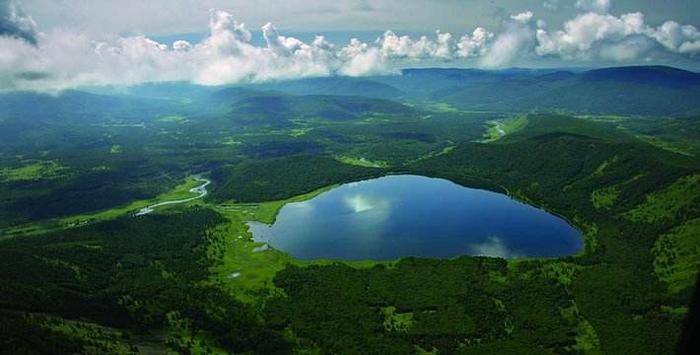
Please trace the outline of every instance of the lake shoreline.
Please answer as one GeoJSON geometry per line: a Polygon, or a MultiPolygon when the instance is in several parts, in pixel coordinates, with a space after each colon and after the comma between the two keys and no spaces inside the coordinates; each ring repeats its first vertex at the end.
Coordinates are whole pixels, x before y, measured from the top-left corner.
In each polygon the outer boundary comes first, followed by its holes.
{"type": "Polygon", "coordinates": [[[343,184],[330,188],[320,189],[306,200],[280,202],[274,212],[275,217],[264,221],[253,217],[246,223],[256,242],[265,243],[300,260],[328,259],[339,260],[375,260],[388,261],[408,257],[424,257],[446,259],[462,256],[485,256],[509,259],[534,258],[559,258],[579,255],[585,252],[586,240],[579,226],[575,226],[567,219],[515,198],[509,194],[467,187],[443,178],[414,175],[391,175],[343,184]],[[353,250],[363,249],[362,253],[353,255],[353,250]],[[313,254],[320,247],[321,254],[313,254]]]}

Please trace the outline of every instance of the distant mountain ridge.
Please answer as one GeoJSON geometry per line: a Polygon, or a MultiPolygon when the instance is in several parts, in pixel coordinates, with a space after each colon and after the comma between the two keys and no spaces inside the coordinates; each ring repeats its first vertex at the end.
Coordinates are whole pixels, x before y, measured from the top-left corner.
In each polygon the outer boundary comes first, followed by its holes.
{"type": "MultiPolygon", "coordinates": [[[[555,111],[582,114],[601,114],[655,116],[700,116],[700,73],[664,66],[630,66],[588,70],[515,68],[495,71],[476,69],[436,68],[404,69],[400,75],[377,76],[357,78],[336,76],[218,87],[209,87],[180,82],[172,83],[153,83],[124,88],[107,87],[92,88],[87,92],[69,90],[58,96],[52,96],[28,92],[13,92],[0,94],[0,121],[10,115],[28,117],[45,116],[55,112],[80,116],[86,119],[106,110],[114,116],[129,115],[130,108],[135,107],[149,111],[151,107],[166,105],[193,113],[220,112],[232,109],[239,113],[271,110],[265,106],[281,100],[295,107],[312,107],[311,100],[321,106],[311,109],[317,113],[327,113],[335,119],[346,119],[354,116],[352,105],[369,104],[358,97],[387,100],[410,104],[442,102],[462,110],[518,113],[555,111]],[[231,107],[238,102],[246,103],[246,108],[231,107]],[[306,99],[290,99],[294,96],[306,96],[306,99]],[[330,100],[334,96],[347,98],[330,100]],[[262,105],[256,109],[250,105],[262,105]]],[[[382,102],[381,107],[391,109],[390,105],[382,102]]]]}
{"type": "Polygon", "coordinates": [[[700,74],[676,68],[661,66],[631,66],[578,71],[543,69],[515,69],[499,71],[487,71],[475,69],[405,69],[400,77],[378,79],[397,87],[417,99],[446,102],[458,108],[474,110],[523,112],[563,110],[576,113],[650,115],[687,115],[700,113],[700,74]]]}
{"type": "Polygon", "coordinates": [[[696,73],[676,68],[664,66],[633,66],[629,67],[606,68],[587,71],[582,74],[583,79],[592,81],[601,80],[612,80],[624,82],[675,87],[695,86],[700,85],[700,73],[696,73]]]}

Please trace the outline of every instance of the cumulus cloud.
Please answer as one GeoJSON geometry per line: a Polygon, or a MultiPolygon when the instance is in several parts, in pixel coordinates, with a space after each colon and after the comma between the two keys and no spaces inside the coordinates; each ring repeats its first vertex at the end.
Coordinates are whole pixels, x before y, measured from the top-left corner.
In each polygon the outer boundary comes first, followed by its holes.
{"type": "Polygon", "coordinates": [[[601,13],[606,13],[610,10],[611,6],[611,0],[576,0],[576,7],[581,10],[594,12],[601,13]]]}
{"type": "Polygon", "coordinates": [[[433,39],[423,36],[415,40],[408,36],[399,36],[391,31],[386,31],[376,42],[383,58],[389,60],[393,59],[412,60],[431,60],[450,61],[462,58],[470,58],[483,56],[490,42],[495,35],[482,27],[478,27],[470,34],[465,34],[457,40],[452,33],[439,31],[435,31],[435,38],[433,39]]]}
{"type": "Polygon", "coordinates": [[[32,44],[36,44],[36,24],[32,18],[24,13],[22,9],[15,0],[0,0],[0,36],[9,36],[22,39],[32,44]]]}
{"type": "Polygon", "coordinates": [[[385,67],[385,63],[384,58],[381,54],[379,49],[375,47],[371,47],[367,44],[362,42],[354,37],[347,46],[340,51],[339,56],[343,64],[338,71],[339,74],[350,76],[358,76],[381,73],[385,67]]]}
{"type": "Polygon", "coordinates": [[[166,81],[189,80],[198,84],[213,85],[340,74],[347,75],[364,75],[383,72],[384,59],[377,48],[355,40],[338,51],[320,35],[309,44],[294,38],[280,35],[273,25],[267,24],[261,29],[267,45],[258,46],[251,43],[252,35],[245,25],[236,21],[230,13],[223,11],[211,11],[208,36],[196,45],[182,40],[175,41],[172,46],[154,41],[144,36],[119,37],[109,41],[97,40],[85,34],[58,30],[38,35],[36,46],[9,36],[0,37],[0,46],[4,49],[0,54],[0,87],[7,89],[39,89],[58,90],[71,87],[113,84],[129,85],[152,81],[166,81]],[[28,77],[27,73],[46,73],[28,77]]]}
{"type": "Polygon", "coordinates": [[[219,85],[233,82],[250,81],[258,81],[328,75],[337,71],[344,65],[333,50],[332,46],[321,37],[317,37],[310,45],[295,38],[281,36],[272,24],[266,24],[262,29],[267,46],[257,46],[251,43],[251,33],[245,29],[244,25],[235,21],[229,13],[222,11],[213,11],[210,24],[210,35],[187,52],[186,63],[192,63],[193,82],[208,85],[219,85]]]}
{"type": "Polygon", "coordinates": [[[177,51],[187,51],[192,49],[193,47],[191,43],[185,40],[176,40],[173,44],[173,49],[177,51]]]}
{"type": "Polygon", "coordinates": [[[520,23],[525,24],[529,23],[532,19],[534,15],[532,11],[526,11],[515,15],[511,15],[510,18],[515,21],[520,23]]]}
{"type": "Polygon", "coordinates": [[[535,35],[531,22],[534,13],[526,12],[511,16],[509,21],[505,22],[501,31],[485,51],[479,62],[481,66],[489,68],[497,68],[509,65],[517,58],[527,54],[533,46],[535,35]]]}
{"type": "Polygon", "coordinates": [[[436,33],[435,40],[430,39],[426,36],[421,36],[418,40],[414,40],[408,36],[399,36],[391,31],[386,31],[377,41],[381,53],[383,57],[393,59],[397,58],[404,59],[442,59],[447,60],[453,58],[455,45],[453,37],[451,33],[442,32],[438,30],[436,33]]]}
{"type": "Polygon", "coordinates": [[[493,32],[479,26],[460,36],[437,30],[433,36],[410,37],[386,30],[375,42],[367,43],[353,38],[348,44],[335,46],[319,35],[309,42],[282,35],[271,23],[262,26],[263,46],[252,43],[253,34],[229,12],[211,10],[208,35],[198,43],[179,40],[169,43],[160,43],[144,36],[107,36],[99,38],[80,32],[57,29],[38,33],[34,21],[20,9],[13,0],[0,1],[0,89],[59,90],[66,88],[97,85],[128,85],[149,82],[184,80],[206,85],[212,85],[334,75],[362,76],[390,73],[398,67],[420,63],[466,63],[487,68],[501,68],[526,60],[530,62],[543,57],[566,61],[613,61],[623,63],[643,60],[660,53],[693,59],[700,51],[700,32],[696,27],[669,20],[656,27],[647,24],[643,14],[636,12],[618,15],[610,14],[611,3],[606,0],[580,0],[575,4],[583,11],[556,29],[551,29],[530,10],[506,16],[498,31],[493,32]]]}
{"type": "Polygon", "coordinates": [[[667,49],[673,52],[684,54],[695,54],[700,53],[700,31],[695,27],[691,25],[681,25],[674,21],[668,21],[655,29],[648,30],[649,36],[655,39],[667,49]]]}
{"type": "Polygon", "coordinates": [[[483,55],[486,51],[488,42],[494,37],[494,34],[481,27],[477,27],[472,33],[471,35],[463,35],[457,44],[457,55],[462,58],[479,57],[483,55]]]}
{"type": "Polygon", "coordinates": [[[694,55],[700,52],[700,32],[693,26],[688,25],[682,26],[671,20],[656,28],[646,25],[643,13],[630,13],[617,16],[592,12],[588,12],[577,16],[565,23],[562,30],[548,32],[545,28],[538,29],[536,34],[537,42],[536,53],[541,56],[554,56],[569,60],[584,60],[605,59],[619,61],[642,59],[659,46],[673,53],[694,55]]]}
{"type": "Polygon", "coordinates": [[[545,9],[552,10],[557,10],[559,7],[559,0],[545,0],[543,4],[543,6],[545,9]]]}
{"type": "Polygon", "coordinates": [[[630,36],[641,34],[644,29],[644,19],[641,13],[626,14],[619,17],[608,14],[600,14],[593,12],[588,12],[566,22],[562,30],[549,33],[544,29],[538,29],[537,34],[538,44],[537,53],[541,55],[557,54],[567,59],[576,58],[586,58],[593,54],[591,50],[597,43],[604,43],[619,42],[630,36]]]}
{"type": "MultiPolygon", "coordinates": [[[[388,31],[376,41],[381,55],[384,60],[404,60],[413,61],[422,60],[453,61],[458,59],[483,57],[490,53],[490,58],[484,60],[484,66],[498,66],[497,64],[489,65],[496,62],[507,63],[516,53],[505,53],[508,39],[500,35],[494,39],[495,35],[482,27],[478,27],[470,34],[466,34],[456,40],[452,33],[436,31],[435,38],[431,39],[426,36],[422,36],[415,40],[408,36],[398,36],[393,31],[388,31]],[[497,60],[502,54],[509,57],[502,61],[497,60]]],[[[521,23],[529,21],[526,14],[519,14],[514,22],[521,23]]]]}

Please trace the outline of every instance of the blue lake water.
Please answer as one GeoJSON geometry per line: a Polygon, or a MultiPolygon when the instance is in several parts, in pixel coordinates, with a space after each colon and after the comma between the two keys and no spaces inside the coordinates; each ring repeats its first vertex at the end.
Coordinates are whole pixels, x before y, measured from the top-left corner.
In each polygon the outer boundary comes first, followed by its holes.
{"type": "Polygon", "coordinates": [[[388,260],[406,256],[446,258],[462,255],[482,255],[508,258],[562,256],[574,254],[582,248],[581,234],[564,220],[532,206],[516,201],[505,195],[483,190],[466,188],[446,180],[409,175],[396,175],[341,185],[307,201],[287,204],[280,211],[273,225],[251,222],[249,226],[256,241],[266,242],[274,248],[301,259],[388,260]]]}

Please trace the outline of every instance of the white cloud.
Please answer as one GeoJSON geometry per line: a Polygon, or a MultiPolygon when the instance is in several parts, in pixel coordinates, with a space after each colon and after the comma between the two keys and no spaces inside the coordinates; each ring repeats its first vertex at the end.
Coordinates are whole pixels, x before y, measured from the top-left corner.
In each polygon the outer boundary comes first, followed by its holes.
{"type": "Polygon", "coordinates": [[[444,59],[451,59],[453,55],[455,45],[453,39],[453,35],[448,32],[442,32],[438,30],[436,33],[436,45],[433,52],[433,57],[444,59]]]}
{"type": "Polygon", "coordinates": [[[657,28],[647,30],[648,35],[656,40],[667,49],[673,52],[685,54],[695,54],[700,53],[700,32],[696,27],[689,25],[682,26],[674,21],[667,21],[657,28]]]}
{"type": "Polygon", "coordinates": [[[545,0],[543,4],[543,6],[545,9],[552,10],[557,10],[559,7],[559,0],[545,0]]]}
{"type": "Polygon", "coordinates": [[[520,23],[525,24],[529,23],[532,19],[534,15],[533,12],[529,11],[525,11],[516,15],[511,15],[510,18],[515,21],[520,23]]]}
{"type": "Polygon", "coordinates": [[[539,46],[535,49],[539,55],[546,55],[557,54],[567,59],[576,58],[586,58],[592,54],[591,50],[594,44],[604,41],[619,41],[628,36],[642,33],[644,21],[642,13],[625,14],[618,18],[612,15],[591,12],[579,15],[575,18],[566,22],[563,29],[549,34],[544,30],[538,30],[537,35],[539,46]]]}
{"type": "Polygon", "coordinates": [[[576,0],[576,7],[581,10],[594,12],[601,13],[607,13],[610,9],[612,5],[610,0],[576,0]]]}
{"type": "Polygon", "coordinates": [[[191,43],[187,41],[183,40],[178,40],[174,42],[173,43],[173,49],[177,51],[188,51],[192,49],[193,47],[191,43]]]}
{"type": "Polygon", "coordinates": [[[592,12],[588,12],[580,15],[566,22],[562,30],[550,32],[542,28],[536,31],[537,42],[536,53],[542,56],[554,56],[569,60],[589,60],[602,59],[620,61],[642,59],[647,55],[655,50],[658,45],[673,53],[694,55],[700,52],[700,32],[693,26],[682,26],[672,21],[668,21],[657,28],[653,28],[645,23],[644,15],[640,13],[630,13],[617,16],[592,12]]]}
{"type": "Polygon", "coordinates": [[[58,90],[71,87],[92,85],[121,84],[127,85],[150,81],[188,80],[201,84],[210,85],[329,75],[336,73],[347,75],[364,75],[383,71],[383,61],[378,49],[355,40],[338,52],[322,37],[317,37],[310,45],[292,37],[281,36],[270,23],[262,27],[267,46],[257,46],[251,43],[251,33],[228,13],[223,11],[211,11],[209,27],[209,34],[203,41],[194,45],[186,41],[175,41],[171,47],[142,36],[120,37],[110,41],[98,41],[83,33],[56,31],[39,34],[37,47],[15,38],[0,37],[2,47],[10,50],[0,53],[0,87],[9,88],[58,90]],[[24,73],[48,73],[39,80],[26,80],[24,73]]]}
{"type": "Polygon", "coordinates": [[[458,56],[465,58],[482,56],[485,52],[487,48],[487,44],[494,36],[494,34],[481,27],[477,27],[471,35],[463,35],[457,45],[458,50],[457,52],[458,56]]]}
{"type": "Polygon", "coordinates": [[[535,35],[531,25],[522,22],[526,17],[528,22],[532,16],[520,16],[518,20],[515,16],[513,21],[504,24],[503,29],[495,38],[480,60],[479,64],[484,67],[491,68],[498,68],[507,66],[513,63],[513,61],[519,57],[526,55],[534,44],[535,35]]]}
{"type": "Polygon", "coordinates": [[[485,49],[479,62],[480,65],[487,68],[500,68],[510,65],[518,58],[527,54],[533,46],[535,34],[531,24],[534,14],[530,11],[527,11],[510,16],[510,21],[505,22],[501,32],[497,35],[488,48],[485,49]]]}
{"type": "Polygon", "coordinates": [[[392,31],[387,31],[376,41],[381,53],[385,58],[396,59],[424,59],[428,58],[439,59],[451,59],[453,55],[455,45],[451,33],[444,33],[440,31],[436,31],[436,39],[432,40],[425,36],[420,37],[418,40],[414,40],[408,36],[398,36],[392,31]]]}
{"type": "Polygon", "coordinates": [[[631,36],[633,37],[628,37],[621,41],[608,44],[601,45],[599,53],[599,59],[620,62],[642,58],[646,55],[653,46],[653,42],[649,38],[642,36],[631,36]]]}
{"type": "Polygon", "coordinates": [[[581,13],[564,23],[561,29],[551,29],[530,11],[515,14],[506,19],[498,32],[494,33],[480,26],[459,38],[448,32],[436,31],[434,36],[414,38],[387,31],[372,44],[354,39],[344,46],[333,46],[322,35],[307,43],[293,37],[282,36],[272,24],[261,26],[265,45],[257,45],[252,42],[252,33],[228,12],[211,10],[208,35],[199,43],[177,40],[170,44],[160,43],[144,36],[134,36],[97,38],[84,32],[56,29],[46,32],[35,32],[32,19],[6,2],[0,2],[0,15],[16,29],[21,27],[32,33],[31,40],[10,31],[0,32],[0,89],[58,90],[66,88],[104,84],[127,85],[153,81],[168,81],[185,80],[204,85],[212,85],[333,75],[361,76],[390,73],[398,67],[420,63],[450,62],[475,64],[487,68],[498,68],[545,57],[568,61],[605,61],[628,62],[647,60],[659,52],[691,59],[700,52],[700,31],[694,26],[667,21],[657,27],[649,26],[640,12],[617,15],[609,14],[610,1],[581,2],[579,7],[596,10],[581,13]]]}
{"type": "Polygon", "coordinates": [[[344,64],[338,70],[339,74],[350,76],[359,76],[373,74],[379,74],[385,70],[385,63],[384,58],[381,54],[379,49],[375,47],[371,47],[357,39],[353,38],[348,45],[341,50],[339,56],[344,64]]]}

